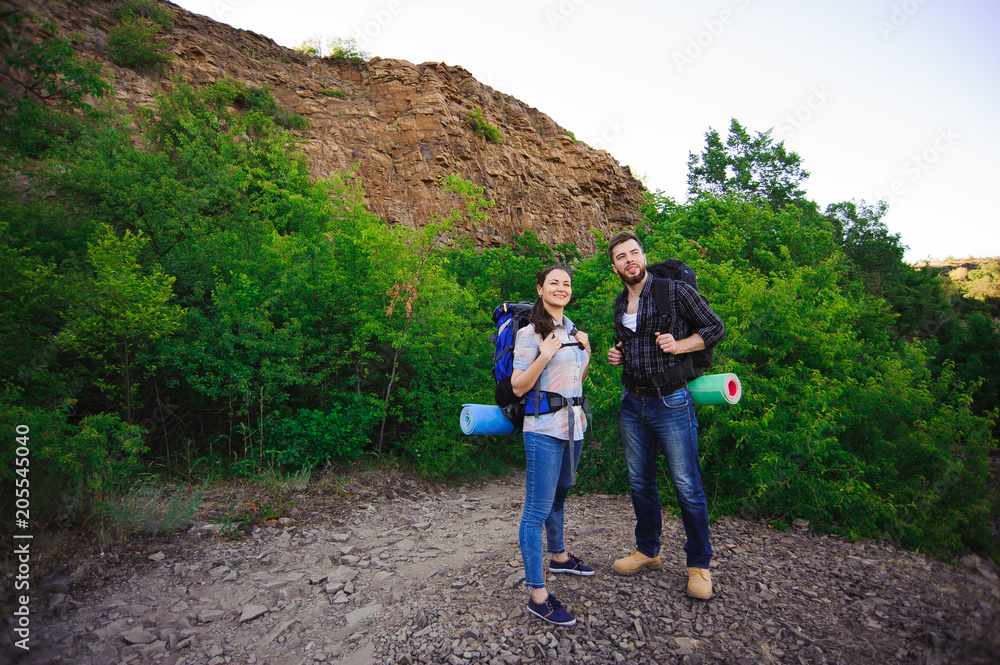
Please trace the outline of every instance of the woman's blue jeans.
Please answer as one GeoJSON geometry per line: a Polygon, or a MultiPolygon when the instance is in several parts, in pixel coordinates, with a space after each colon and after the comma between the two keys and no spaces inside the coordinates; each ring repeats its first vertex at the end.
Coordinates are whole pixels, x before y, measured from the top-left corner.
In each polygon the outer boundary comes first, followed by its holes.
{"type": "Polygon", "coordinates": [[[659,451],[663,453],[676,493],[687,538],[685,546],[688,567],[708,568],[712,555],[709,533],[707,502],[701,479],[697,437],[697,423],[689,389],[685,388],[664,397],[641,398],[623,391],[620,422],[625,459],[628,467],[631,496],[636,519],[635,533],[637,550],[649,557],[658,556],[661,547],[662,513],[657,482],[657,460],[659,451]]]}
{"type": "Polygon", "coordinates": [[[527,466],[525,503],[519,530],[519,540],[525,571],[525,584],[530,589],[545,588],[545,577],[543,560],[542,533],[544,528],[548,553],[555,554],[565,552],[563,536],[564,516],[564,504],[569,488],[573,484],[582,449],[582,441],[577,441],[571,446],[568,441],[530,432],[523,432],[527,466]]]}

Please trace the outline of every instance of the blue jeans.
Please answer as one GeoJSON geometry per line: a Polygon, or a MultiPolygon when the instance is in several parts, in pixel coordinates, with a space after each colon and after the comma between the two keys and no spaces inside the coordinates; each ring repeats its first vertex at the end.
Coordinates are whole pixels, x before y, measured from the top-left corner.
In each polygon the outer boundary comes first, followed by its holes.
{"type": "Polygon", "coordinates": [[[684,548],[687,554],[687,567],[708,568],[712,555],[709,533],[707,501],[702,484],[697,439],[697,423],[689,390],[685,388],[664,397],[640,398],[624,390],[622,399],[620,423],[625,458],[628,468],[632,502],[636,518],[635,536],[637,550],[649,557],[658,556],[661,547],[662,513],[657,483],[657,453],[662,451],[675,489],[687,538],[684,548]]]}
{"type": "Polygon", "coordinates": [[[542,546],[542,532],[544,528],[549,553],[554,554],[565,552],[563,536],[564,514],[564,501],[573,482],[582,451],[582,441],[577,441],[571,446],[567,441],[531,432],[523,432],[527,465],[525,502],[519,530],[519,540],[525,571],[525,584],[530,589],[545,588],[542,546]]]}

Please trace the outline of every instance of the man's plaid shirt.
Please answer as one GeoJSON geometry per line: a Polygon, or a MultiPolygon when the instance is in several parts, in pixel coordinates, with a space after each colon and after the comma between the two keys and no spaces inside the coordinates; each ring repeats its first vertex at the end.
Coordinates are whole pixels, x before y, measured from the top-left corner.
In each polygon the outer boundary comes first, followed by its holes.
{"type": "Polygon", "coordinates": [[[655,343],[655,333],[671,333],[678,341],[697,333],[701,335],[707,348],[711,348],[725,337],[726,331],[722,321],[695,288],[682,281],[674,281],[676,317],[672,312],[658,312],[653,289],[654,276],[649,275],[639,298],[636,332],[622,325],[622,317],[626,311],[629,293],[625,288],[614,302],[614,328],[618,342],[622,342],[624,353],[623,381],[628,385],[660,385],[677,383],[692,378],[682,366],[686,354],[674,355],[664,353],[655,343]],[[666,331],[661,326],[662,317],[667,317],[666,326],[666,331]]]}

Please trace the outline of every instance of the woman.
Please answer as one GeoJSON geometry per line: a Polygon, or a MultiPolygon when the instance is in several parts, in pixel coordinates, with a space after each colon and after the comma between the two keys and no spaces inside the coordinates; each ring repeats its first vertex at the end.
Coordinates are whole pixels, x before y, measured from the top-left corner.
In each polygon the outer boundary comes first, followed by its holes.
{"type": "Polygon", "coordinates": [[[550,623],[566,626],[575,625],[576,619],[545,589],[542,550],[542,532],[544,527],[550,557],[549,572],[591,576],[595,571],[565,550],[563,538],[564,502],[570,486],[575,482],[575,473],[581,456],[583,435],[587,424],[582,407],[582,383],[587,373],[591,349],[587,333],[579,332],[563,312],[572,295],[570,274],[561,266],[552,266],[537,274],[537,299],[531,312],[530,323],[521,329],[516,336],[511,384],[514,394],[520,397],[532,389],[560,394],[569,404],[553,412],[525,416],[523,430],[527,464],[525,504],[519,531],[520,546],[525,569],[525,581],[530,593],[528,611],[550,623]]]}

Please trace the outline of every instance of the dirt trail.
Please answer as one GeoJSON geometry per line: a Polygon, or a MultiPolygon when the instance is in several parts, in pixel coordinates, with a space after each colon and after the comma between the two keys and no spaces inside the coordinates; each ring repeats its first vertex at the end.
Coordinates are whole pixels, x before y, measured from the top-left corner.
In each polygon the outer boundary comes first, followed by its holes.
{"type": "Polygon", "coordinates": [[[972,556],[955,568],[882,542],[853,542],[813,532],[801,522],[792,532],[777,532],[760,523],[725,517],[713,525],[715,598],[705,603],[684,596],[683,530],[676,518],[665,521],[663,569],[627,579],[611,574],[610,561],[632,550],[633,517],[627,496],[571,496],[567,503],[566,530],[569,549],[598,570],[593,579],[553,575],[548,587],[580,620],[574,629],[554,628],[527,614],[516,531],[523,499],[523,475],[456,488],[436,488],[398,477],[386,486],[363,478],[337,492],[311,491],[299,496],[293,519],[258,526],[242,540],[220,537],[209,520],[220,508],[208,500],[193,527],[177,537],[146,542],[139,551],[80,557],[47,583],[43,623],[28,659],[13,662],[130,665],[369,663],[665,663],[1000,663],[1000,585],[994,565],[972,556]]]}

